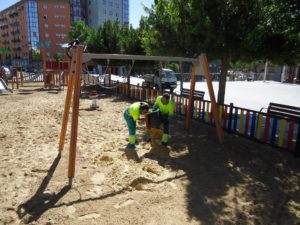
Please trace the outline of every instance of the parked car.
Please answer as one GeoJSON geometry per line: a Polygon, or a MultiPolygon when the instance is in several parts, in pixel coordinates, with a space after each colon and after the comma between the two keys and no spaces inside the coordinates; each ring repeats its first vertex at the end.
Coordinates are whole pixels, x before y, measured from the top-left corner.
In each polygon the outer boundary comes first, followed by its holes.
{"type": "Polygon", "coordinates": [[[143,81],[143,86],[146,86],[153,87],[156,89],[161,90],[166,89],[170,89],[171,93],[177,86],[177,78],[173,70],[167,68],[163,68],[163,69],[158,70],[153,74],[147,74],[143,75],[144,83],[143,81]]]}

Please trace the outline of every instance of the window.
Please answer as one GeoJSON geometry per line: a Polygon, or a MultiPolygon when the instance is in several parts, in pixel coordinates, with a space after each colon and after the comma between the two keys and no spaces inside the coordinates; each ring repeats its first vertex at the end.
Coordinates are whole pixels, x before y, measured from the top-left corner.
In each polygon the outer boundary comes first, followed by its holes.
{"type": "Polygon", "coordinates": [[[57,28],[64,28],[67,27],[63,24],[55,24],[54,26],[57,28]]]}
{"type": "Polygon", "coordinates": [[[48,6],[47,8],[47,5],[43,5],[43,9],[47,10],[48,6]]]}
{"type": "Polygon", "coordinates": [[[48,28],[48,24],[44,24],[44,28],[48,28]]]}
{"type": "Polygon", "coordinates": [[[66,7],[63,5],[54,5],[54,8],[57,9],[64,9],[66,7]]]}
{"type": "Polygon", "coordinates": [[[64,38],[68,35],[64,34],[56,33],[55,36],[58,37],[64,38]]]}
{"type": "Polygon", "coordinates": [[[43,18],[46,19],[47,19],[47,15],[43,15],[43,18]]]}
{"type": "Polygon", "coordinates": [[[46,32],[44,36],[46,37],[44,38],[49,38],[49,34],[47,33],[46,32]]]}
{"type": "Polygon", "coordinates": [[[54,15],[54,18],[57,19],[65,19],[65,16],[63,15],[54,15]]]}

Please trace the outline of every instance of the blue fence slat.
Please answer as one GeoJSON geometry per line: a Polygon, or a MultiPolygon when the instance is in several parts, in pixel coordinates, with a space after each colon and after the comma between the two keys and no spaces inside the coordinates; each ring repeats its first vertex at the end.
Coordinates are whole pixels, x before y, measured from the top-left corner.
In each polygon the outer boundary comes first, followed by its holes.
{"type": "Polygon", "coordinates": [[[202,114],[202,120],[204,123],[205,119],[205,104],[206,106],[205,101],[203,101],[202,114]]]}
{"type": "Polygon", "coordinates": [[[251,121],[251,125],[250,132],[251,130],[250,137],[253,138],[254,138],[255,131],[256,129],[255,130],[256,126],[256,119],[257,115],[254,111],[251,115],[252,116],[251,121]]]}
{"type": "Polygon", "coordinates": [[[234,121],[234,127],[233,128],[235,134],[237,132],[237,128],[238,116],[238,108],[235,108],[234,121]]]}
{"type": "Polygon", "coordinates": [[[271,135],[271,139],[270,143],[273,144],[275,144],[277,127],[277,123],[278,119],[277,118],[273,118],[272,131],[271,135]]]}

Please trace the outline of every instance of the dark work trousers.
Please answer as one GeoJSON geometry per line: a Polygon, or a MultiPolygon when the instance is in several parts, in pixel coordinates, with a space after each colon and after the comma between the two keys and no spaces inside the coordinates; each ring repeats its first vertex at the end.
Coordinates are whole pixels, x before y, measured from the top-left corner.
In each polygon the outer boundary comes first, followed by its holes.
{"type": "Polygon", "coordinates": [[[160,120],[163,125],[163,130],[164,134],[169,134],[169,122],[168,115],[166,114],[164,114],[160,112],[160,120]]]}

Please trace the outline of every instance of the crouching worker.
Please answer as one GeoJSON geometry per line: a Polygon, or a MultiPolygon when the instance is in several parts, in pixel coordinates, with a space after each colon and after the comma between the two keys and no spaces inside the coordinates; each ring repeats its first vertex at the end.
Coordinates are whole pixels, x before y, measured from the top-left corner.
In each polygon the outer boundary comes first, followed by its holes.
{"type": "Polygon", "coordinates": [[[166,145],[165,146],[168,144],[169,136],[169,123],[172,119],[174,115],[175,108],[174,103],[172,99],[170,99],[170,95],[167,93],[166,93],[161,96],[158,96],[153,107],[153,111],[158,110],[159,110],[160,117],[160,121],[163,125],[163,135],[161,141],[162,145],[166,145]]]}
{"type": "Polygon", "coordinates": [[[129,143],[128,147],[132,149],[135,149],[136,137],[136,122],[139,118],[141,114],[145,115],[147,114],[149,110],[149,106],[147,103],[143,102],[138,102],[131,104],[124,112],[124,118],[127,124],[129,131],[129,143]]]}

